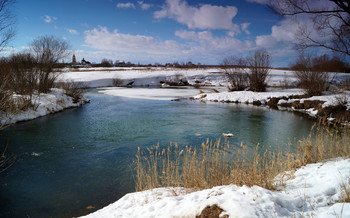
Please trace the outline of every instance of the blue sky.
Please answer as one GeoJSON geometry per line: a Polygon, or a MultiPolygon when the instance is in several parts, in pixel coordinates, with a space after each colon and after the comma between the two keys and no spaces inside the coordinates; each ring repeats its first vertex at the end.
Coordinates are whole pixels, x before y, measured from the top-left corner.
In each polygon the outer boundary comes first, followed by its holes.
{"type": "Polygon", "coordinates": [[[9,45],[19,51],[27,48],[34,38],[44,35],[53,35],[68,41],[79,61],[83,58],[98,63],[104,58],[122,61],[130,61],[134,63],[151,63],[184,62],[191,61],[195,63],[212,64],[219,64],[224,57],[231,55],[241,56],[260,48],[264,48],[271,52],[274,66],[288,66],[298,53],[294,50],[293,33],[297,26],[291,20],[279,17],[273,14],[264,3],[267,0],[222,0],[218,1],[208,0],[195,1],[185,0],[147,0],[141,1],[95,0],[18,0],[15,6],[17,36],[9,45]]]}

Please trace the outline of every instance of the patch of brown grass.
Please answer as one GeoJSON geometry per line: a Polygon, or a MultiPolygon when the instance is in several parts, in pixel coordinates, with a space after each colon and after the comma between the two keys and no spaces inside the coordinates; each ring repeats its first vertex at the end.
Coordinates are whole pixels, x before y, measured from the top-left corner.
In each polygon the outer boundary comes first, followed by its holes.
{"type": "Polygon", "coordinates": [[[270,148],[264,150],[261,146],[257,145],[254,149],[250,149],[242,143],[239,145],[230,144],[228,140],[223,143],[219,140],[214,142],[208,140],[199,147],[181,146],[171,144],[167,147],[154,146],[143,149],[139,148],[136,157],[136,191],[145,190],[160,187],[176,187],[180,186],[193,190],[206,189],[216,186],[232,184],[252,186],[257,185],[269,189],[274,189],[278,186],[283,184],[290,175],[282,175],[283,172],[293,170],[310,163],[314,163],[341,156],[350,157],[350,131],[347,127],[340,130],[319,127],[313,129],[308,137],[298,141],[296,150],[293,152],[285,148],[277,152],[273,152],[270,148]],[[280,173],[280,179],[277,183],[275,178],[280,173]]]}

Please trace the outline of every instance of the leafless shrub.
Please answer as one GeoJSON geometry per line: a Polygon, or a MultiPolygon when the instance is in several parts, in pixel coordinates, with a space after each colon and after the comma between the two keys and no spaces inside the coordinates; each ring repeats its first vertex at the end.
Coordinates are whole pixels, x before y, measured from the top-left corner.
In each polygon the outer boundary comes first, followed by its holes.
{"type": "Polygon", "coordinates": [[[233,56],[229,56],[231,57],[226,57],[221,64],[228,81],[228,87],[229,91],[240,91],[246,89],[248,86],[248,75],[245,70],[246,63],[245,62],[243,58],[237,58],[233,56]]]}
{"type": "Polygon", "coordinates": [[[83,90],[85,87],[86,86],[82,83],[70,81],[66,81],[68,82],[58,83],[56,86],[56,87],[61,88],[65,90],[65,94],[73,98],[73,103],[78,103],[83,97],[83,90]]]}
{"type": "Polygon", "coordinates": [[[306,95],[307,94],[311,96],[318,95],[322,95],[322,92],[329,90],[332,79],[329,74],[320,68],[318,63],[314,57],[301,55],[297,58],[296,62],[291,69],[293,69],[298,82],[298,86],[306,91],[306,95]]]}
{"type": "Polygon", "coordinates": [[[117,87],[121,86],[123,83],[123,81],[119,78],[115,76],[113,79],[113,85],[117,87]]]}
{"type": "Polygon", "coordinates": [[[251,56],[247,58],[247,63],[250,72],[248,78],[249,76],[249,85],[251,90],[257,92],[262,92],[266,91],[267,84],[267,80],[271,67],[271,57],[269,53],[265,50],[264,49],[260,49],[255,51],[255,53],[251,56]]]}
{"type": "Polygon", "coordinates": [[[344,91],[350,91],[350,78],[346,78],[343,82],[342,80],[341,87],[344,91]]]}
{"type": "Polygon", "coordinates": [[[284,72],[283,78],[280,82],[280,84],[283,89],[287,89],[291,87],[292,87],[292,83],[289,78],[286,72],[284,72]]]}

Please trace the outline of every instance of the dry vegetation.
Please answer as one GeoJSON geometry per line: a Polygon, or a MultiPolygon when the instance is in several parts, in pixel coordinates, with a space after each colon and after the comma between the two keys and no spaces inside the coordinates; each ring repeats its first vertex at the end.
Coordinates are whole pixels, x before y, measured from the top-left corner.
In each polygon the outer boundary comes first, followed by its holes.
{"type": "MultiPolygon", "coordinates": [[[[220,140],[213,142],[208,140],[199,147],[182,147],[175,144],[171,144],[167,147],[155,146],[144,149],[139,148],[136,157],[136,191],[145,190],[160,187],[180,186],[194,190],[210,188],[215,186],[232,184],[252,186],[255,185],[270,189],[274,189],[279,185],[283,185],[283,179],[276,183],[274,177],[283,172],[293,170],[310,163],[314,163],[337,157],[343,156],[348,157],[350,154],[350,130],[344,127],[340,130],[328,128],[319,127],[312,130],[309,136],[302,140],[298,141],[296,150],[282,148],[277,152],[271,151],[271,149],[265,149],[258,145],[254,148],[250,148],[242,143],[239,145],[232,145],[229,141],[221,142],[220,140]]],[[[280,177],[281,178],[288,178],[288,175],[280,177]]]]}

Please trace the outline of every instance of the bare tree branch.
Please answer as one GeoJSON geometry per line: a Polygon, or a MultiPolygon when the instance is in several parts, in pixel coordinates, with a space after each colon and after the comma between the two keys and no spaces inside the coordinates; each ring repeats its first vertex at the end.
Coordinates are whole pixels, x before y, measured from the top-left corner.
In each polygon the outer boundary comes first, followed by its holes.
{"type": "Polygon", "coordinates": [[[12,40],[15,35],[15,30],[13,27],[15,22],[14,20],[14,16],[11,12],[11,8],[15,2],[15,0],[0,0],[0,51],[2,51],[7,44],[12,40]]]}
{"type": "Polygon", "coordinates": [[[306,15],[313,23],[312,30],[308,29],[300,25],[297,37],[296,35],[298,47],[303,49],[313,47],[321,47],[329,50],[347,55],[350,55],[350,0],[322,0],[318,1],[310,0],[271,0],[270,6],[274,11],[283,16],[290,16],[299,19],[305,23],[306,15]]]}

